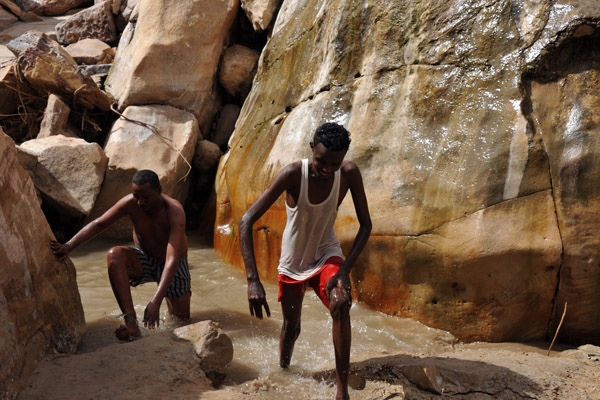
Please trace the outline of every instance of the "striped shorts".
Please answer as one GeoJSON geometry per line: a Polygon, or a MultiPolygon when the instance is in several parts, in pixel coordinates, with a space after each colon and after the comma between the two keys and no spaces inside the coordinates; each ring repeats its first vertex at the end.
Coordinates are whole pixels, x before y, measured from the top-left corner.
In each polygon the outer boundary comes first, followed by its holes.
{"type": "MultiPolygon", "coordinates": [[[[145,253],[140,249],[136,248],[130,248],[135,251],[142,265],[142,274],[141,278],[129,280],[130,285],[134,287],[142,283],[151,282],[160,282],[161,277],[164,269],[164,263],[156,260],[145,253]]],[[[179,297],[186,293],[191,293],[191,279],[188,265],[187,256],[183,256],[179,260],[176,273],[166,294],[166,297],[170,299],[179,297]]]]}

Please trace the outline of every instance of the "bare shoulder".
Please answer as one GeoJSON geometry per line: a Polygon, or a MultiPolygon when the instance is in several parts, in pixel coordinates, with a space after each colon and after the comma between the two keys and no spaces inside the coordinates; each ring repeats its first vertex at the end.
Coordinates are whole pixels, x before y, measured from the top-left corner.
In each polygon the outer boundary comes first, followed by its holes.
{"type": "Polygon", "coordinates": [[[163,193],[163,197],[165,200],[168,207],[168,212],[171,217],[176,217],[181,216],[185,217],[185,212],[183,208],[183,207],[179,201],[163,193]]]}
{"type": "Polygon", "coordinates": [[[341,173],[345,178],[350,179],[355,179],[361,176],[361,173],[359,167],[352,161],[348,160],[344,160],[340,168],[341,173]]]}
{"type": "Polygon", "coordinates": [[[277,176],[274,181],[279,181],[283,183],[287,187],[292,184],[298,183],[301,177],[302,165],[302,161],[297,161],[287,165],[277,176]]]}

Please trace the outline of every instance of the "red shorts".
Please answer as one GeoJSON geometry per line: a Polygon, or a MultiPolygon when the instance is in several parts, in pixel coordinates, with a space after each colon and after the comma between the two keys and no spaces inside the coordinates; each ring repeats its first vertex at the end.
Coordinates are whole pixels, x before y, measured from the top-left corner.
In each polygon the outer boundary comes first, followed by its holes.
{"type": "Polygon", "coordinates": [[[282,274],[278,274],[279,292],[278,301],[280,302],[282,297],[283,287],[291,289],[300,296],[304,296],[306,290],[310,285],[321,300],[325,306],[329,309],[329,303],[327,291],[327,282],[336,274],[343,263],[345,259],[335,256],[329,258],[317,273],[305,280],[299,281],[282,274]]]}

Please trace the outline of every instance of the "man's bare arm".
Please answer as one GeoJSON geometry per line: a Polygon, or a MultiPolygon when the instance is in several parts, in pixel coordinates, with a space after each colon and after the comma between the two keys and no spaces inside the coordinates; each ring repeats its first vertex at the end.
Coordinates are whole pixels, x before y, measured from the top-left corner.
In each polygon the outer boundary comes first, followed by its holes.
{"type": "Polygon", "coordinates": [[[360,253],[366,244],[370,235],[372,227],[368,205],[361,174],[359,168],[353,163],[348,163],[346,171],[348,178],[349,187],[352,197],[356,214],[360,225],[359,230],[355,238],[351,249],[338,273],[328,282],[327,286],[328,292],[340,283],[345,291],[350,289],[349,273],[360,253]]]}
{"type": "Polygon", "coordinates": [[[181,207],[173,206],[169,211],[170,232],[167,246],[164,269],[156,291],[153,297],[146,307],[143,320],[146,327],[152,328],[159,325],[159,314],[160,306],[174,278],[177,271],[180,258],[185,255],[186,251],[185,220],[185,212],[181,207]]]}
{"type": "Polygon", "coordinates": [[[262,310],[263,305],[268,317],[270,317],[270,313],[264,289],[260,281],[255,260],[252,228],[254,223],[261,218],[282,193],[290,188],[293,183],[294,167],[291,163],[281,172],[277,176],[272,183],[261,195],[257,200],[246,212],[239,223],[239,235],[241,251],[245,266],[246,274],[248,285],[248,298],[250,311],[251,315],[256,315],[260,320],[263,317],[262,310]]]}
{"type": "Polygon", "coordinates": [[[102,215],[85,226],[66,243],[64,245],[54,240],[51,240],[50,245],[54,254],[61,260],[65,259],[71,251],[83,243],[93,238],[109,227],[119,219],[127,215],[127,211],[128,203],[131,201],[132,195],[127,195],[120,200],[102,215]]]}

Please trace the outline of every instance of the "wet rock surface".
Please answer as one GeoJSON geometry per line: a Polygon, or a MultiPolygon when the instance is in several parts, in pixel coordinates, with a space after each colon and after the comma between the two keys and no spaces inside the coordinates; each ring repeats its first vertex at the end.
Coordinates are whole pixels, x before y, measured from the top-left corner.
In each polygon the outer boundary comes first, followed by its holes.
{"type": "MultiPolygon", "coordinates": [[[[599,170],[595,162],[596,66],[593,60],[598,48],[600,7],[597,2],[544,1],[358,2],[352,3],[310,0],[283,3],[261,59],[251,92],[245,102],[217,179],[218,207],[215,247],[230,263],[241,265],[237,239],[229,234],[249,206],[287,163],[310,155],[308,144],[316,127],[327,120],[344,124],[353,135],[348,157],[361,168],[374,226],[370,241],[354,267],[352,277],[357,298],[376,309],[417,320],[449,331],[465,340],[511,340],[542,339],[554,333],[565,302],[574,305],[559,337],[573,342],[598,341],[598,294],[591,289],[600,283],[594,261],[597,257],[594,189],[590,185],[599,170]],[[551,111],[560,102],[561,112],[551,111]]],[[[286,214],[282,197],[264,218],[255,237],[261,277],[274,277],[286,214]]],[[[344,248],[348,251],[358,228],[350,198],[341,205],[336,228],[344,248]]]]}

